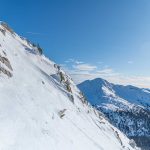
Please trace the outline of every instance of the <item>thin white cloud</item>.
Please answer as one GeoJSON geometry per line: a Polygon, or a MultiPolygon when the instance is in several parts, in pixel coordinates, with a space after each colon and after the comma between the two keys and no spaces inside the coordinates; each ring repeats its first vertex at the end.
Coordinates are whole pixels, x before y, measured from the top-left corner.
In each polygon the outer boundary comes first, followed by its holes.
{"type": "Polygon", "coordinates": [[[71,63],[75,61],[73,58],[69,58],[69,59],[64,62],[66,63],[71,63]]]}
{"type": "Polygon", "coordinates": [[[76,60],[75,63],[78,64],[83,64],[85,62],[76,60]]]}
{"type": "Polygon", "coordinates": [[[107,80],[112,83],[116,84],[127,85],[132,85],[143,88],[150,88],[150,77],[142,76],[125,76],[121,74],[117,73],[111,74],[107,74],[91,73],[83,73],[77,74],[79,73],[77,73],[70,74],[71,76],[74,80],[76,84],[78,84],[86,80],[91,80],[97,78],[102,78],[107,80]]]}
{"type": "Polygon", "coordinates": [[[146,76],[130,76],[118,75],[120,76],[116,76],[108,78],[109,81],[114,83],[126,85],[133,85],[139,87],[146,88],[150,88],[150,77],[146,76]]]}
{"type": "MultiPolygon", "coordinates": [[[[71,76],[75,82],[77,84],[78,84],[86,80],[90,80],[96,78],[102,78],[107,80],[112,83],[126,85],[132,85],[144,88],[150,88],[150,76],[131,76],[124,75],[120,73],[117,72],[110,67],[105,65],[103,68],[104,69],[99,69],[97,66],[85,63],[78,64],[74,59],[71,59],[71,66],[70,64],[66,64],[64,67],[64,68],[71,76]]],[[[132,63],[130,60],[129,64],[132,63]]]]}
{"type": "Polygon", "coordinates": [[[80,64],[76,65],[73,65],[73,68],[80,71],[92,71],[96,69],[97,69],[97,67],[93,65],[87,64],[80,64]]]}
{"type": "Polygon", "coordinates": [[[97,73],[104,74],[110,74],[114,72],[113,69],[109,68],[105,68],[107,69],[99,70],[98,69],[97,73]]]}
{"type": "Polygon", "coordinates": [[[85,71],[87,72],[83,71],[79,71],[73,70],[70,72],[70,74],[76,83],[77,84],[78,84],[86,80],[90,80],[95,78],[99,78],[110,79],[116,77],[120,76],[119,75],[119,73],[116,73],[113,69],[109,68],[100,70],[96,71],[91,71],[93,72],[85,71]]]}
{"type": "Polygon", "coordinates": [[[67,67],[66,64],[59,64],[60,66],[64,68],[65,67],[67,67]]]}
{"type": "Polygon", "coordinates": [[[82,64],[85,62],[77,60],[76,60],[72,58],[69,59],[65,61],[65,63],[69,63],[82,64]]]}

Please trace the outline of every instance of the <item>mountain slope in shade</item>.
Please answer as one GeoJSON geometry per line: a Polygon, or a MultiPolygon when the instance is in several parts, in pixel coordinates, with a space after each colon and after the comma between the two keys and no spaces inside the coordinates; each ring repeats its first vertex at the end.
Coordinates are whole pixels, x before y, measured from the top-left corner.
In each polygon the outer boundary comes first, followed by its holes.
{"type": "Polygon", "coordinates": [[[150,150],[150,93],[148,89],[141,89],[133,86],[129,86],[117,85],[110,83],[107,81],[100,78],[99,78],[92,80],[88,80],[78,85],[79,89],[84,93],[86,98],[88,99],[91,104],[95,106],[98,110],[102,111],[105,115],[110,121],[110,122],[118,128],[130,138],[133,138],[139,146],[141,146],[143,149],[150,150]]]}
{"type": "Polygon", "coordinates": [[[0,29],[0,150],[58,150],[62,149],[67,150],[113,150],[135,150],[137,149],[133,141],[131,141],[122,133],[118,129],[114,127],[105,119],[101,113],[97,111],[89,104],[85,100],[83,96],[71,79],[59,66],[44,56],[40,54],[38,47],[35,46],[25,39],[20,37],[11,29],[5,23],[1,22],[0,29]]]}

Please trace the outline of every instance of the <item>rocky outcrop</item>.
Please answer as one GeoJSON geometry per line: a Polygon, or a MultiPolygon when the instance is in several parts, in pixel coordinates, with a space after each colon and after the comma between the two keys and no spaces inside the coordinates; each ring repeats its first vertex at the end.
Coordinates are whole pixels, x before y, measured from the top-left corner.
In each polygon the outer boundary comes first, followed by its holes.
{"type": "Polygon", "coordinates": [[[8,76],[8,77],[12,77],[12,73],[10,73],[14,70],[13,69],[11,65],[9,60],[7,60],[9,59],[5,57],[0,54],[0,75],[2,73],[8,76]],[[4,67],[5,65],[6,67],[4,67]],[[5,68],[7,67],[7,69],[5,68]],[[3,65],[2,66],[2,64],[3,64],[3,65]]]}
{"type": "MultiPolygon", "coordinates": [[[[9,25],[4,22],[1,22],[2,27],[6,30],[8,31],[12,34],[14,34],[14,32],[9,26],[9,25]]],[[[3,29],[3,31],[4,31],[4,30],[3,29]]]]}
{"type": "Polygon", "coordinates": [[[1,62],[7,66],[11,71],[13,70],[9,60],[5,57],[2,57],[0,54],[0,62],[1,62]]]}
{"type": "Polygon", "coordinates": [[[2,73],[8,76],[8,77],[12,77],[12,73],[4,68],[0,66],[0,75],[2,73]]]}

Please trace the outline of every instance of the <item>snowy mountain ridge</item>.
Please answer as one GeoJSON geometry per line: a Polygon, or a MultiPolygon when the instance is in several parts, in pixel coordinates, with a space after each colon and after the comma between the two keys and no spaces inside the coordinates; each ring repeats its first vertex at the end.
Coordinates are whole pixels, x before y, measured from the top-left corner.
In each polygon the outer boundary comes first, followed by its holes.
{"type": "Polygon", "coordinates": [[[104,118],[102,113],[96,110],[86,101],[84,97],[68,75],[55,63],[39,53],[38,48],[25,39],[19,36],[5,23],[1,22],[0,29],[0,134],[0,150],[7,150],[58,150],[62,149],[67,150],[92,150],[137,150],[134,142],[129,140],[126,136],[113,126],[104,118]]]}
{"type": "Polygon", "coordinates": [[[86,98],[88,99],[90,103],[105,114],[105,116],[109,118],[110,122],[114,125],[124,133],[130,138],[134,138],[137,142],[137,144],[143,148],[143,149],[150,150],[150,144],[149,146],[150,140],[150,94],[148,89],[144,89],[135,87],[130,85],[129,86],[117,85],[110,83],[104,79],[98,78],[97,79],[84,81],[84,82],[78,85],[79,89],[84,93],[86,98]],[[146,141],[146,144],[143,145],[144,142],[142,140],[146,141]],[[147,148],[144,147],[147,145],[147,148]]]}

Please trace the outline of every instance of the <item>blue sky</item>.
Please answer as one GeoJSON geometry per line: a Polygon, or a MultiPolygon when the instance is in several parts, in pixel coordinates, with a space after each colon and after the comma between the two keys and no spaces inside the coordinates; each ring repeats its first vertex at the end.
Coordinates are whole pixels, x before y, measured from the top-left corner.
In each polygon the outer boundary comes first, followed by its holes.
{"type": "Polygon", "coordinates": [[[77,83],[85,79],[97,77],[102,77],[116,83],[128,84],[132,84],[145,87],[150,87],[150,0],[73,0],[18,0],[1,0],[0,9],[0,20],[6,21],[17,33],[41,45],[44,49],[44,52],[47,56],[63,66],[68,72],[70,72],[77,83]]]}

